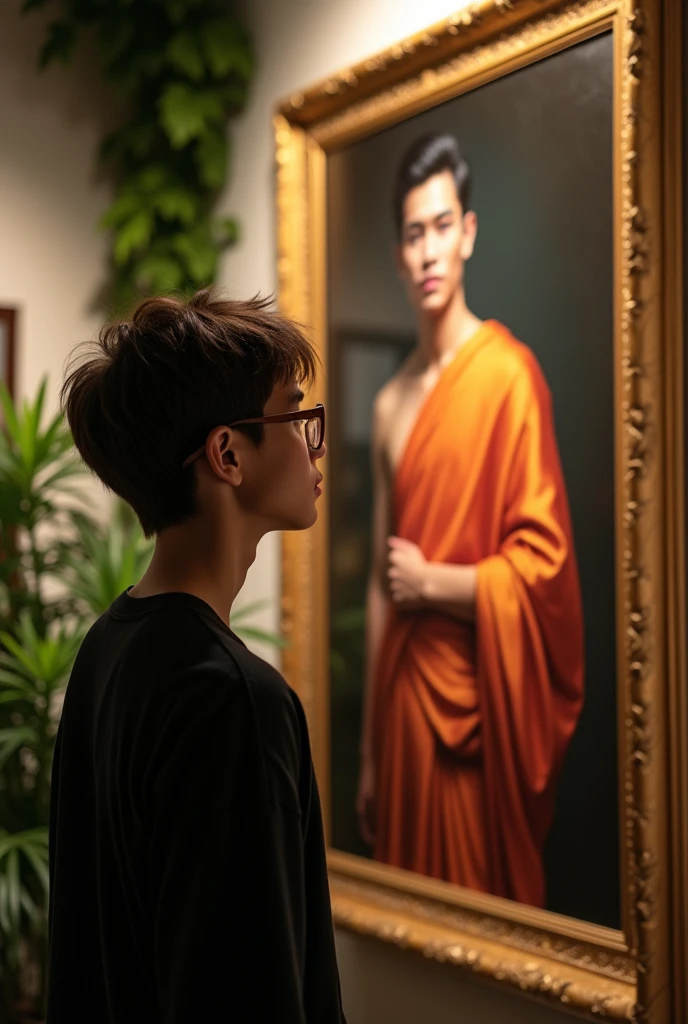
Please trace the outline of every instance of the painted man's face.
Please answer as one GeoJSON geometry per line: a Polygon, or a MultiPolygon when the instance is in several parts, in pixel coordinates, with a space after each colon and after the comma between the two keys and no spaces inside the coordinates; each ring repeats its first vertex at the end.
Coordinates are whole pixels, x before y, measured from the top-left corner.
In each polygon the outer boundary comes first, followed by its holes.
{"type": "Polygon", "coordinates": [[[449,170],[444,170],[410,191],[404,200],[402,237],[397,249],[397,262],[399,274],[406,286],[413,307],[428,314],[439,314],[445,309],[463,283],[464,262],[472,255],[477,228],[477,219],[474,211],[464,213],[459,200],[453,176],[449,170]]]}

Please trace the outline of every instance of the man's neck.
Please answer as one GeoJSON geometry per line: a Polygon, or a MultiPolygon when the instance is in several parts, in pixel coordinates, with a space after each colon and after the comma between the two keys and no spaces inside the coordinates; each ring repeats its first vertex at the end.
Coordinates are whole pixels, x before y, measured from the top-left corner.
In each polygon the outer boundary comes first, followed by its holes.
{"type": "Polygon", "coordinates": [[[427,364],[443,364],[476,333],[482,322],[467,308],[464,291],[461,289],[455,293],[454,298],[440,314],[430,315],[421,312],[418,322],[419,332],[419,347],[427,364]]]}
{"type": "Polygon", "coordinates": [[[245,580],[248,569],[255,559],[259,536],[250,536],[236,523],[236,529],[230,530],[199,516],[183,524],[166,529],[157,537],[155,551],[149,567],[139,583],[130,592],[131,597],[140,598],[173,592],[187,593],[198,597],[209,605],[224,622],[228,622],[232,605],[245,580]]]}

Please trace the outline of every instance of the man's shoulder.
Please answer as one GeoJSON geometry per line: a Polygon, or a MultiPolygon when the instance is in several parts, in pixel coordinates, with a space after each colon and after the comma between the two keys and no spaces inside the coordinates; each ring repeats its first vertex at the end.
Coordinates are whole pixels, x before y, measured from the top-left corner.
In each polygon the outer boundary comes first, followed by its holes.
{"type": "Polygon", "coordinates": [[[234,652],[245,682],[251,717],[256,727],[256,734],[268,772],[273,798],[297,811],[301,810],[298,784],[305,758],[310,756],[307,725],[301,702],[279,671],[245,647],[240,647],[234,652]]]}
{"type": "Polygon", "coordinates": [[[395,412],[398,403],[409,383],[418,372],[419,350],[415,348],[406,358],[391,377],[384,384],[377,393],[374,402],[374,416],[378,422],[383,422],[395,412]]]}
{"type": "Polygon", "coordinates": [[[159,714],[184,719],[187,715],[202,718],[214,717],[219,729],[228,729],[231,734],[245,733],[245,741],[254,734],[264,749],[285,751],[299,746],[301,729],[298,699],[278,670],[247,648],[241,640],[212,616],[198,611],[187,617],[182,613],[172,616],[169,637],[182,634],[186,637],[183,651],[166,651],[158,665],[164,664],[164,671],[157,670],[153,697],[159,714]]]}
{"type": "Polygon", "coordinates": [[[147,644],[157,650],[161,661],[171,668],[171,673],[179,686],[203,678],[208,686],[226,687],[236,683],[247,692],[253,707],[259,712],[289,708],[291,704],[291,691],[280,672],[248,648],[243,641],[211,613],[201,609],[181,610],[171,613],[169,622],[162,626],[160,622],[152,621],[140,639],[141,646],[147,644]],[[176,644],[173,638],[180,638],[176,644]]]}
{"type": "Polygon", "coordinates": [[[141,684],[145,682],[145,693],[153,698],[166,695],[171,701],[186,688],[204,683],[207,688],[226,687],[233,682],[246,685],[249,676],[255,685],[267,689],[279,690],[286,685],[278,673],[250,651],[210,609],[204,609],[202,602],[196,600],[143,610],[136,615],[123,615],[117,602],[97,620],[86,635],[75,664],[74,678],[84,677],[89,687],[96,681],[116,678],[120,696],[131,690],[140,692],[141,684]]]}
{"type": "Polygon", "coordinates": [[[502,383],[507,389],[518,382],[527,385],[539,385],[544,379],[538,360],[531,348],[525,343],[521,341],[504,325],[494,319],[488,323],[492,330],[491,344],[483,350],[482,370],[494,380],[502,383]]]}
{"type": "Polygon", "coordinates": [[[245,681],[257,712],[269,714],[283,712],[291,716],[298,699],[280,672],[273,666],[242,644],[233,641],[231,645],[231,653],[242,676],[245,681]]]}
{"type": "Polygon", "coordinates": [[[198,657],[188,671],[177,674],[178,686],[184,686],[185,678],[192,681],[201,677],[209,687],[227,690],[227,706],[233,716],[240,711],[254,719],[264,742],[281,745],[289,732],[296,734],[300,731],[300,704],[297,696],[277,669],[245,646],[241,640],[218,624],[208,622],[204,624],[214,638],[206,656],[211,655],[211,660],[199,661],[198,657]]]}
{"type": "Polygon", "coordinates": [[[188,668],[201,664],[225,663],[229,666],[234,663],[227,642],[231,637],[229,632],[210,610],[206,614],[199,601],[194,604],[182,604],[155,608],[130,618],[120,617],[116,602],[93,627],[93,642],[131,664],[140,663],[159,666],[160,675],[178,675],[188,668]]]}

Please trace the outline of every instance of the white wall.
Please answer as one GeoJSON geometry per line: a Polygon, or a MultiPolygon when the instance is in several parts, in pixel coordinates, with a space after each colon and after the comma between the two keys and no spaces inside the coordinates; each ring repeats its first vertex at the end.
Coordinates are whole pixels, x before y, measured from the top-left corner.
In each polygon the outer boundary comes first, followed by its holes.
{"type": "Polygon", "coordinates": [[[51,408],[55,408],[63,365],[71,348],[94,335],[101,317],[89,307],[105,275],[106,240],[93,227],[110,200],[107,184],[95,176],[98,144],[111,116],[109,95],[88,52],[80,48],[78,59],[67,69],[57,65],[39,75],[35,65],[46,19],[36,14],[21,16],[19,0],[4,0],[0,4],[0,304],[19,307],[18,392],[33,394],[42,375],[49,374],[51,408]]]}
{"type": "MultiPolygon", "coordinates": [[[[115,117],[115,104],[96,67],[88,47],[80,47],[75,62],[64,69],[60,64],[38,74],[37,57],[47,18],[37,14],[20,15],[20,0],[0,0],[0,305],[18,308],[15,385],[17,395],[33,396],[42,377],[48,376],[46,412],[56,412],[64,365],[75,346],[94,337],[103,317],[94,307],[94,299],[106,276],[106,239],[95,227],[109,200],[109,186],[96,172],[98,144],[115,117]]],[[[86,486],[97,507],[107,508],[110,500],[96,479],[86,486]]]]}
{"type": "MultiPolygon", "coordinates": [[[[243,240],[225,259],[220,282],[236,296],[276,290],[272,116],[279,99],[454,12],[463,2],[459,0],[245,0],[246,19],[253,31],[258,53],[259,68],[248,109],[233,131],[234,165],[225,204],[227,211],[240,216],[243,240]]],[[[457,971],[343,932],[338,937],[341,974],[349,1024],[503,1024],[556,1024],[571,1019],[557,1009],[530,1003],[520,997],[478,984],[457,971]]],[[[249,593],[271,598],[265,623],[276,627],[279,595],[279,544],[277,538],[267,538],[246,584],[249,593]]]]}

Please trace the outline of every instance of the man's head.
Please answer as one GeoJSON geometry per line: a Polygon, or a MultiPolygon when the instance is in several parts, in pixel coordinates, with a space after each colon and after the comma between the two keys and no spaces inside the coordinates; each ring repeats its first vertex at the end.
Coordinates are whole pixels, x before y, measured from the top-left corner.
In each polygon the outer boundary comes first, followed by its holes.
{"type": "Polygon", "coordinates": [[[316,521],[316,485],[321,477],[315,462],[326,450],[309,451],[302,421],[231,427],[236,421],[298,410],[304,388],[315,379],[316,358],[309,342],[292,322],[269,310],[267,300],[222,301],[204,289],[187,302],[176,298],[151,298],[141,303],[129,320],[104,327],[95,345],[71,368],[63,386],[62,399],[77,448],[86,463],[105,485],[132,505],[148,536],[185,521],[211,506],[221,512],[230,501],[240,512],[254,519],[259,533],[279,529],[304,529],[316,521]],[[202,445],[203,456],[184,468],[185,459],[202,445]]]}
{"type": "Polygon", "coordinates": [[[477,217],[470,209],[470,171],[455,137],[447,134],[424,136],[415,142],[406,153],[398,169],[394,193],[394,213],[398,239],[396,256],[398,271],[407,289],[413,308],[435,315],[443,312],[463,284],[464,263],[472,255],[477,229],[477,217]]]}

